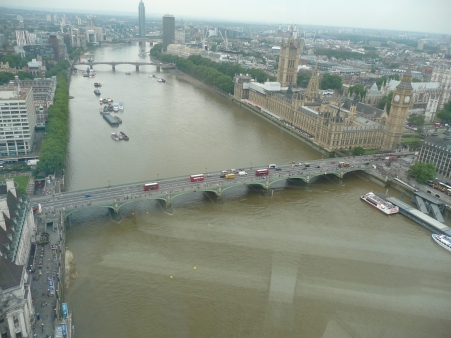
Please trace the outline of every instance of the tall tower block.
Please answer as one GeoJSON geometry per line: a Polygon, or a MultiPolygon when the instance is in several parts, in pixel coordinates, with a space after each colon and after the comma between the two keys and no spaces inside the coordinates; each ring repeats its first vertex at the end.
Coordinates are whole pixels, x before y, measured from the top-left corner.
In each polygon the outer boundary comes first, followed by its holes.
{"type": "Polygon", "coordinates": [[[299,62],[299,58],[301,53],[301,39],[294,39],[290,38],[285,44],[285,40],[283,38],[281,43],[279,60],[277,81],[280,82],[282,87],[285,87],[291,84],[296,84],[297,78],[297,71],[299,62]]]}
{"type": "Polygon", "coordinates": [[[139,4],[138,11],[139,9],[139,37],[141,38],[145,38],[146,32],[145,13],[145,7],[143,1],[141,0],[139,4]]]}
{"type": "Polygon", "coordinates": [[[175,41],[175,20],[174,16],[167,14],[163,16],[163,51],[167,51],[167,46],[174,43],[175,41]]]}
{"type": "Polygon", "coordinates": [[[401,144],[402,137],[409,110],[412,105],[413,89],[411,84],[412,76],[409,69],[402,77],[401,81],[394,91],[388,119],[386,123],[386,128],[383,145],[383,150],[392,150],[396,148],[396,146],[401,144]]]}

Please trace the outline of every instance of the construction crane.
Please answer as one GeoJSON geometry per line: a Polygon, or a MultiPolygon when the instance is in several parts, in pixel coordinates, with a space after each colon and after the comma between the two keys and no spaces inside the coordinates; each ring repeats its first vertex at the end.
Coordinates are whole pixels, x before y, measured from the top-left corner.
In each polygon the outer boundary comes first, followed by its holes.
{"type": "Polygon", "coordinates": [[[227,31],[225,31],[224,36],[225,34],[225,39],[220,30],[219,31],[219,32],[224,42],[225,51],[226,50],[228,50],[229,44],[227,36],[227,31]]]}

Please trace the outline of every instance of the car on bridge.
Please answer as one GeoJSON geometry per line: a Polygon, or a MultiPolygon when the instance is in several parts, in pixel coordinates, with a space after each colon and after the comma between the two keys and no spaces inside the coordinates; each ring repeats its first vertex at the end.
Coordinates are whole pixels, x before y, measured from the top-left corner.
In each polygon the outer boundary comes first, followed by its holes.
{"type": "Polygon", "coordinates": [[[86,194],[85,195],[86,198],[92,197],[92,194],[88,193],[86,194]]]}

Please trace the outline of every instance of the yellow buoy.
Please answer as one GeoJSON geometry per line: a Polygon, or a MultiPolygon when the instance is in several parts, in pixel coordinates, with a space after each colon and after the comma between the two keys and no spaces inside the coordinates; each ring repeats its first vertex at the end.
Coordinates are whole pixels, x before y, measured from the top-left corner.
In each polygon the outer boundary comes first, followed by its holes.
{"type": "Polygon", "coordinates": [[[145,212],[148,214],[150,212],[145,212]]]}
{"type": "Polygon", "coordinates": [[[194,267],[194,270],[196,270],[196,267],[194,267]]]}
{"type": "Polygon", "coordinates": [[[172,277],[174,276],[170,276],[170,279],[174,278],[172,277]]]}

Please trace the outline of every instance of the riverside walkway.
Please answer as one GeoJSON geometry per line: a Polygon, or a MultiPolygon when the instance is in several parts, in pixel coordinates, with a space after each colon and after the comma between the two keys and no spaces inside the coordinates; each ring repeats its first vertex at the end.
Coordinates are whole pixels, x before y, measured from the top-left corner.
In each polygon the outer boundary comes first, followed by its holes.
{"type": "Polygon", "coordinates": [[[81,209],[97,207],[110,209],[118,213],[123,206],[140,200],[159,200],[166,209],[170,209],[172,201],[177,198],[195,192],[203,192],[211,198],[221,199],[224,191],[240,186],[244,186],[265,192],[275,187],[281,187],[287,180],[301,182],[309,184],[315,181],[317,177],[323,176],[333,181],[339,182],[347,173],[359,171],[368,171],[370,157],[359,157],[357,158],[339,158],[311,161],[307,168],[305,164],[294,163],[278,165],[278,169],[271,169],[268,176],[255,176],[255,170],[265,168],[269,165],[250,168],[241,168],[248,173],[242,176],[237,174],[234,179],[220,178],[220,172],[204,173],[204,181],[191,182],[189,175],[178,177],[159,179],[153,178],[146,182],[139,182],[121,185],[105,187],[41,196],[31,197],[32,206],[41,206],[44,213],[63,211],[66,216],[81,209]],[[144,191],[144,183],[159,182],[159,190],[144,191]],[[340,161],[349,163],[349,167],[339,168],[340,161]]]}

